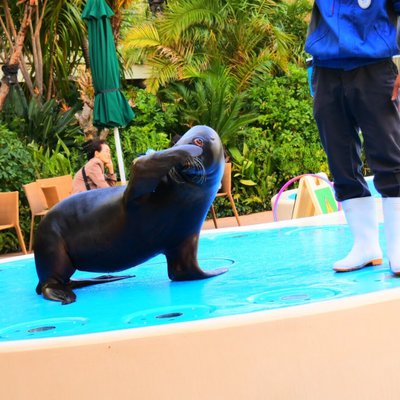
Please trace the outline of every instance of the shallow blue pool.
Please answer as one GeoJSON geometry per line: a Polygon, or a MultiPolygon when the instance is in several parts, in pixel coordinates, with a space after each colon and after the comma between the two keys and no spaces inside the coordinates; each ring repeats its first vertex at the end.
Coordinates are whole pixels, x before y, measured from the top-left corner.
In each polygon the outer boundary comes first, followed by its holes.
{"type": "MultiPolygon", "coordinates": [[[[199,251],[200,265],[205,269],[229,266],[229,272],[211,279],[191,282],[170,282],[164,257],[160,256],[142,265],[122,273],[136,274],[134,278],[76,290],[77,302],[66,306],[45,300],[34,292],[37,280],[33,258],[27,258],[0,264],[0,341],[55,337],[133,328],[227,316],[293,306],[393,288],[400,286],[400,281],[391,275],[386,260],[382,266],[344,274],[335,274],[331,268],[333,262],[346,254],[352,244],[347,226],[323,226],[270,229],[253,231],[241,230],[234,232],[211,232],[201,237],[199,251]]],[[[78,272],[73,278],[97,275],[78,272]]]]}

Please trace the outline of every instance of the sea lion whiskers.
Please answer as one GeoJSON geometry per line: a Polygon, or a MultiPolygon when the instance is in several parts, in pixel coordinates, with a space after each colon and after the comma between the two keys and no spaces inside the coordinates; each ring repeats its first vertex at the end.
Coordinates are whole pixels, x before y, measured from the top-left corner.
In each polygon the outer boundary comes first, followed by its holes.
{"type": "Polygon", "coordinates": [[[202,162],[199,158],[195,157],[191,157],[187,159],[183,168],[178,169],[174,167],[170,169],[169,174],[170,178],[175,182],[179,184],[183,184],[189,182],[187,181],[193,182],[199,184],[203,184],[206,180],[206,171],[204,166],[202,162]],[[185,179],[185,175],[189,177],[189,179],[185,179]]]}
{"type": "Polygon", "coordinates": [[[169,172],[168,174],[172,181],[173,181],[178,184],[184,184],[185,182],[181,177],[181,176],[177,170],[176,167],[172,167],[169,172]]]}
{"type": "Polygon", "coordinates": [[[190,175],[192,181],[198,184],[203,184],[206,180],[206,171],[203,162],[198,158],[189,158],[186,163],[185,167],[182,172],[186,174],[190,175]],[[194,173],[192,172],[194,169],[194,173]]]}

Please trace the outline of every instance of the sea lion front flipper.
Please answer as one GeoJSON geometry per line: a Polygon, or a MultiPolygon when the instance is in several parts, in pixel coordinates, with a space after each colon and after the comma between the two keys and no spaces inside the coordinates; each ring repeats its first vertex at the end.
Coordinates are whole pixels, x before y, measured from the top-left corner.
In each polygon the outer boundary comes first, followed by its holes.
{"type": "Polygon", "coordinates": [[[75,294],[68,285],[62,284],[58,282],[52,280],[43,284],[39,284],[36,289],[36,291],[38,294],[42,293],[43,297],[49,300],[61,302],[63,305],[72,303],[76,301],[76,296],[75,294]]]}
{"type": "Polygon", "coordinates": [[[212,277],[222,274],[229,270],[226,268],[220,268],[208,271],[204,271],[199,267],[197,259],[197,251],[199,234],[195,234],[188,237],[181,245],[174,249],[170,249],[165,252],[168,265],[168,275],[171,280],[176,281],[182,281],[206,279],[212,277]]]}
{"type": "Polygon", "coordinates": [[[131,170],[131,177],[124,194],[125,201],[129,202],[155,190],[163,177],[167,175],[170,170],[174,167],[184,167],[185,163],[188,159],[196,157],[202,154],[203,150],[202,148],[193,144],[186,144],[142,156],[134,160],[131,170]]]}

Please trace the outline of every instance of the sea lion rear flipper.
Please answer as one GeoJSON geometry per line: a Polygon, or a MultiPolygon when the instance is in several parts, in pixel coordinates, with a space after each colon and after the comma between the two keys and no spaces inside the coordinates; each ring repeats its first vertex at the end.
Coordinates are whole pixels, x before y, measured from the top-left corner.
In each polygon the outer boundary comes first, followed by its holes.
{"type": "Polygon", "coordinates": [[[132,167],[130,180],[124,194],[124,199],[129,202],[155,190],[161,180],[173,167],[184,166],[185,162],[190,158],[196,157],[202,154],[203,149],[193,144],[186,144],[142,156],[134,160],[132,167]]]}
{"type": "Polygon", "coordinates": [[[80,288],[92,285],[102,284],[103,283],[112,282],[124,279],[135,277],[135,275],[122,275],[118,276],[108,275],[104,275],[93,278],[86,279],[72,280],[72,278],[68,284],[69,287],[73,289],[80,288]]]}
{"type": "Polygon", "coordinates": [[[88,286],[93,285],[116,281],[128,278],[134,277],[136,275],[111,276],[113,275],[104,275],[94,278],[85,279],[79,280],[70,280],[67,284],[63,284],[56,281],[52,279],[47,282],[43,283],[44,284],[39,283],[36,288],[36,294],[42,294],[44,298],[49,300],[58,301],[62,303],[63,305],[72,303],[76,301],[76,296],[72,289],[80,288],[88,286]]]}
{"type": "Polygon", "coordinates": [[[176,274],[176,270],[173,274],[170,274],[170,270],[168,267],[168,275],[172,281],[182,281],[197,280],[206,279],[220,275],[227,272],[229,268],[220,268],[212,270],[204,271],[197,266],[197,268],[190,267],[190,271],[186,271],[185,273],[176,274]]]}
{"type": "Polygon", "coordinates": [[[168,275],[171,280],[176,281],[183,281],[205,279],[223,274],[229,270],[226,268],[219,268],[214,270],[204,271],[199,267],[197,259],[198,237],[198,233],[187,238],[181,245],[174,249],[166,251],[165,253],[168,265],[168,275]]]}

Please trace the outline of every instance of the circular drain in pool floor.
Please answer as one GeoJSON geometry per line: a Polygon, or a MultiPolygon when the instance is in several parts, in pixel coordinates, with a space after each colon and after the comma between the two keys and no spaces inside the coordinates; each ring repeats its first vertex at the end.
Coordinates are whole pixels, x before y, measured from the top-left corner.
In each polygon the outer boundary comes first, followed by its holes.
{"type": "Polygon", "coordinates": [[[154,308],[130,314],[124,318],[124,322],[133,327],[148,326],[164,324],[175,322],[180,322],[197,320],[207,318],[215,311],[215,307],[203,305],[177,305],[175,306],[170,306],[166,307],[154,308]]]}
{"type": "Polygon", "coordinates": [[[315,288],[304,286],[305,287],[300,287],[285,289],[274,290],[253,295],[247,298],[250,303],[263,304],[268,306],[268,308],[275,308],[308,303],[332,298],[338,295],[341,291],[328,288],[315,288]]]}
{"type": "Polygon", "coordinates": [[[61,330],[67,334],[75,334],[79,331],[79,327],[86,325],[88,319],[81,317],[67,317],[65,318],[55,318],[30,321],[23,323],[13,325],[0,329],[0,339],[8,339],[12,340],[21,339],[30,339],[34,338],[47,337],[51,336],[51,330],[55,333],[59,330],[61,330]]]}
{"type": "Polygon", "coordinates": [[[383,286],[389,286],[397,287],[399,283],[399,277],[395,276],[387,265],[382,265],[380,266],[363,268],[362,270],[348,273],[348,279],[354,282],[359,283],[363,283],[363,285],[370,285],[374,282],[379,282],[383,286]]]}

